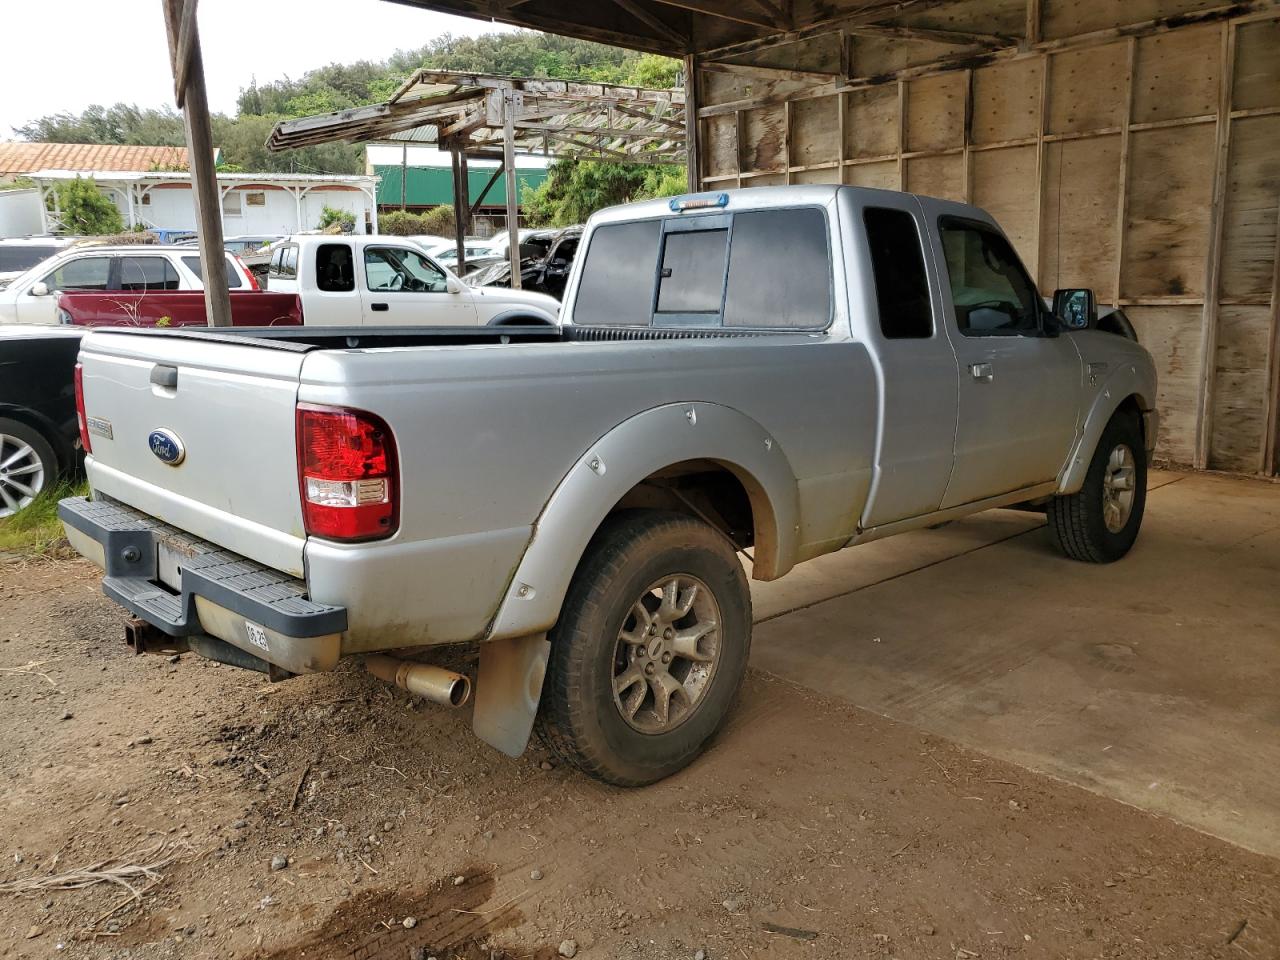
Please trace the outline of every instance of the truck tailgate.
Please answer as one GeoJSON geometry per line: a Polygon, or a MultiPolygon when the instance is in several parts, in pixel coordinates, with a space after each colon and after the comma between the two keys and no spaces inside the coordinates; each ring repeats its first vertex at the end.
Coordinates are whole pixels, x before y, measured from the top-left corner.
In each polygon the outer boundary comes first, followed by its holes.
{"type": "Polygon", "coordinates": [[[82,380],[92,451],[86,467],[93,488],[167,523],[278,570],[302,576],[305,538],[298,488],[295,443],[295,400],[305,352],[264,348],[259,345],[151,336],[112,330],[87,335],[81,348],[82,380]]]}

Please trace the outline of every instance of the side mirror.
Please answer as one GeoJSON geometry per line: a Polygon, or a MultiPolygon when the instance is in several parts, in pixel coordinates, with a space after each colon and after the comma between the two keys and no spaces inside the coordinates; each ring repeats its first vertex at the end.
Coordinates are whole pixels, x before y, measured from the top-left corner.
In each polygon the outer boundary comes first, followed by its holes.
{"type": "Polygon", "coordinates": [[[49,295],[50,291],[46,283],[42,281],[40,281],[33,284],[29,291],[29,295],[37,297],[44,297],[49,295]]]}
{"type": "Polygon", "coordinates": [[[446,291],[451,294],[459,294],[464,293],[468,289],[466,285],[454,275],[448,274],[446,281],[446,291]]]}
{"type": "Polygon", "coordinates": [[[1097,321],[1097,306],[1094,291],[1085,288],[1055,290],[1053,301],[1053,317],[1059,329],[1067,331],[1085,329],[1095,326],[1097,321]]]}

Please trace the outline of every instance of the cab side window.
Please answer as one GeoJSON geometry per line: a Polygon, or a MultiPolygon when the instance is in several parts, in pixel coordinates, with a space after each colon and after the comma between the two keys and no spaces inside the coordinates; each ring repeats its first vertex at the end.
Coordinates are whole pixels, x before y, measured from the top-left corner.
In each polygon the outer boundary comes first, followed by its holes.
{"type": "Polygon", "coordinates": [[[966,336],[1002,336],[1033,335],[1039,332],[1041,308],[1037,292],[1008,241],[994,229],[980,223],[944,217],[939,226],[956,320],[960,332],[966,336]]]}
{"type": "Polygon", "coordinates": [[[864,221],[872,264],[880,329],[885,339],[915,339],[932,337],[933,329],[930,290],[925,268],[921,240],[915,219],[908,211],[883,208],[867,208],[864,212],[864,221]]]}
{"type": "Polygon", "coordinates": [[[83,257],[64,263],[43,279],[49,290],[108,290],[111,262],[110,257],[83,257]]]}
{"type": "Polygon", "coordinates": [[[317,288],[324,292],[351,292],[355,289],[354,266],[350,245],[340,243],[322,244],[316,249],[317,288]]]}
{"type": "Polygon", "coordinates": [[[447,291],[446,275],[429,260],[417,252],[406,248],[368,246],[365,250],[364,258],[367,288],[371,291],[382,292],[422,292],[439,293],[447,291]]]}

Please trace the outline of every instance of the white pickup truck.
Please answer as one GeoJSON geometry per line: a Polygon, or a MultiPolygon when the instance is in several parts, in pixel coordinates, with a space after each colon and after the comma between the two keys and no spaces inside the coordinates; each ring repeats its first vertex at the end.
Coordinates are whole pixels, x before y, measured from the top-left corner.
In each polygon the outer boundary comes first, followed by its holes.
{"type": "Polygon", "coordinates": [[[471,679],[423,661],[441,644],[481,641],[473,729],[511,755],[522,752],[535,722],[554,751],[593,775],[617,784],[647,784],[689,763],[723,721],[744,675],[751,641],[751,599],[737,551],[750,552],[752,577],[770,581],[815,556],[998,506],[1045,510],[1050,538],[1067,557],[1099,563],[1121,559],[1138,537],[1157,422],[1155,368],[1119,314],[1099,318],[1090,290],[1059,290],[1049,308],[991,216],[971,206],[886,191],[809,184],[694,196],[610,209],[590,218],[569,278],[560,327],[417,329],[95,330],[83,338],[79,408],[93,498],[63,500],[59,511],[73,545],[105,569],[105,591],[132,612],[135,649],[188,650],[283,677],[332,669],[341,657],[362,654],[375,674],[443,704],[466,701],[471,679]]]}
{"type": "Polygon", "coordinates": [[[560,305],[556,298],[535,292],[495,288],[475,288],[462,281],[411,238],[377,235],[299,235],[275,246],[268,269],[267,286],[271,292],[295,293],[301,298],[304,321],[308,326],[392,326],[415,325],[446,326],[503,326],[556,324],[560,305]]]}

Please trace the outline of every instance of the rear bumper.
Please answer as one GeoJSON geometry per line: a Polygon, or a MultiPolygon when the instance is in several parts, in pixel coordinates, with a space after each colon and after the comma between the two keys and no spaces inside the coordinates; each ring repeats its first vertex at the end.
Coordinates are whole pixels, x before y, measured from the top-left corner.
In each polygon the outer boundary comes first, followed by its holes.
{"type": "Polygon", "coordinates": [[[103,592],[126,609],[172,637],[215,636],[266,662],[294,673],[331,670],[339,658],[342,635],[347,628],[347,609],[309,600],[305,582],[196,538],[136,510],[112,500],[75,497],[62,500],[57,511],[73,547],[104,570],[103,592]]]}

